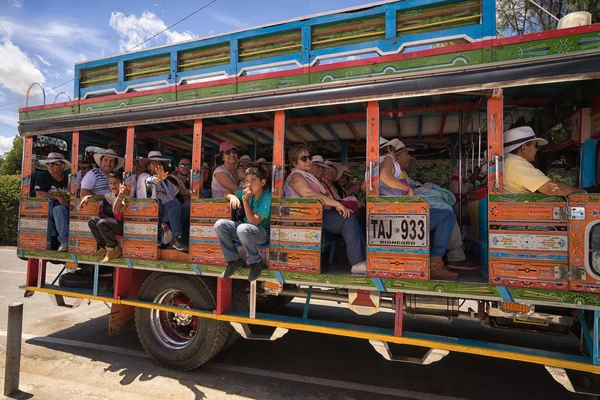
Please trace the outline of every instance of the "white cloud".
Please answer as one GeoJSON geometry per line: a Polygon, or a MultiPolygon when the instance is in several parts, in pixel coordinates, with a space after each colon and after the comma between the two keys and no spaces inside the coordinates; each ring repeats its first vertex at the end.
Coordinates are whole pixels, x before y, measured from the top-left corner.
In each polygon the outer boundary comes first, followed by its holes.
{"type": "Polygon", "coordinates": [[[0,91],[0,103],[1,103],[5,102],[6,98],[6,96],[4,92],[0,91]]]}
{"type": "Polygon", "coordinates": [[[0,112],[0,123],[13,127],[16,129],[18,122],[18,113],[15,111],[2,111],[4,112],[0,112]]]}
{"type": "Polygon", "coordinates": [[[8,137],[0,136],[0,156],[4,154],[12,149],[14,137],[8,137]]]}
{"type": "Polygon", "coordinates": [[[22,8],[24,3],[24,0],[9,0],[11,5],[14,7],[18,8],[22,8]]]}
{"type": "Polygon", "coordinates": [[[0,86],[5,88],[12,92],[20,95],[24,95],[31,84],[35,82],[42,84],[45,83],[45,77],[35,64],[31,58],[17,46],[12,43],[10,27],[3,32],[5,33],[0,32],[0,60],[4,60],[0,65],[0,86]]]}
{"type": "Polygon", "coordinates": [[[210,13],[211,17],[222,23],[230,26],[236,29],[242,29],[250,26],[250,23],[241,19],[229,15],[217,13],[210,13]]]}
{"type": "Polygon", "coordinates": [[[37,58],[45,65],[49,67],[52,65],[40,55],[36,55],[37,58]]]}
{"type": "MultiPolygon", "coordinates": [[[[161,41],[162,35],[138,47],[138,45],[167,28],[167,26],[162,19],[158,18],[155,14],[149,11],[144,11],[139,18],[133,14],[126,16],[121,12],[111,12],[109,24],[120,36],[120,51],[125,52],[135,47],[136,50],[149,47],[152,41],[161,41]]],[[[167,43],[177,42],[192,39],[196,37],[192,32],[188,31],[181,32],[170,30],[163,33],[167,43]]]]}

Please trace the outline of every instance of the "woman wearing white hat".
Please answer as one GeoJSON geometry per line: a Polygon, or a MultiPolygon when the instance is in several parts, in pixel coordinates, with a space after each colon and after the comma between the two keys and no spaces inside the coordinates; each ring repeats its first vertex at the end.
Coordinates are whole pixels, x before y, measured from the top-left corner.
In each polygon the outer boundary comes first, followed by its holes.
{"type": "Polygon", "coordinates": [[[38,177],[35,184],[36,197],[41,198],[45,198],[58,203],[53,205],[51,211],[52,215],[51,222],[54,226],[52,230],[56,229],[59,243],[58,252],[64,252],[68,251],[69,220],[69,191],[68,178],[64,171],[71,168],[71,164],[61,153],[49,153],[48,158],[39,161],[42,164],[47,166],[48,170],[41,173],[38,177]]]}
{"type": "Polygon", "coordinates": [[[103,152],[94,154],[94,159],[99,168],[95,168],[88,172],[83,178],[81,184],[81,198],[90,195],[97,200],[104,200],[104,195],[111,192],[108,181],[108,176],[111,172],[116,171],[122,168],[124,164],[124,158],[118,156],[115,151],[111,149],[108,149],[103,152]]]}
{"type": "Polygon", "coordinates": [[[577,193],[585,193],[585,190],[576,188],[566,184],[552,181],[541,171],[533,166],[538,149],[538,146],[544,146],[549,143],[544,139],[536,137],[533,129],[528,126],[524,126],[507,130],[504,134],[504,170],[503,185],[505,193],[516,194],[522,194],[538,192],[548,195],[558,195],[565,196],[577,193]]]}
{"type": "Polygon", "coordinates": [[[159,218],[162,223],[168,223],[173,236],[171,247],[178,251],[187,251],[189,247],[185,243],[183,226],[182,222],[189,221],[189,203],[182,205],[176,197],[179,192],[177,186],[170,181],[166,179],[169,174],[165,170],[171,160],[164,157],[160,151],[150,151],[148,157],[140,159],[140,165],[143,171],[138,178],[136,194],[137,198],[151,198],[159,200],[159,218]]]}

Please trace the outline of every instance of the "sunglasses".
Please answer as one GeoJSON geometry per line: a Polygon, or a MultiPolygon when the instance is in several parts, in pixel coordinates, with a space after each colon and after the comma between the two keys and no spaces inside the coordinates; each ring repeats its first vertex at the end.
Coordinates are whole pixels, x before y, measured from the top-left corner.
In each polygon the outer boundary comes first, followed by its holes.
{"type": "Polygon", "coordinates": [[[300,160],[303,162],[307,162],[307,160],[312,160],[313,156],[311,155],[307,155],[309,156],[303,156],[299,157],[299,161],[300,160]]]}
{"type": "Polygon", "coordinates": [[[233,154],[237,155],[238,154],[238,150],[234,148],[232,149],[231,149],[224,151],[224,154],[227,155],[233,154]]]}
{"type": "Polygon", "coordinates": [[[180,163],[179,166],[181,168],[191,168],[191,163],[180,163]]]}

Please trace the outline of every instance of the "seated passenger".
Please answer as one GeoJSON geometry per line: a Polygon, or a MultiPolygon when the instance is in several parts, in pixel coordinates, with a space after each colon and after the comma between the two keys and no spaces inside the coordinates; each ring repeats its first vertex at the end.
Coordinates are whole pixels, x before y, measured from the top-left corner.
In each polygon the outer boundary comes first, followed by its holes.
{"type": "Polygon", "coordinates": [[[266,266],[257,249],[257,245],[269,242],[271,203],[271,192],[266,185],[266,176],[263,169],[256,167],[246,169],[245,176],[245,189],[237,190],[235,194],[228,193],[226,197],[234,210],[242,207],[244,215],[243,221],[234,221],[223,219],[216,221],[214,228],[227,263],[223,278],[229,278],[245,264],[239,256],[234,241],[239,241],[245,250],[250,268],[248,280],[253,281],[260,277],[262,271],[266,266]]]}
{"type": "Polygon", "coordinates": [[[216,198],[220,199],[224,198],[227,193],[234,193],[241,188],[238,186],[239,178],[237,174],[236,165],[238,158],[238,148],[232,142],[223,142],[220,146],[220,155],[224,164],[219,166],[214,170],[211,184],[212,198],[216,198]]]}
{"type": "MultiPolygon", "coordinates": [[[[451,206],[447,208],[439,208],[430,203],[429,215],[430,214],[429,228],[431,232],[430,259],[430,275],[431,279],[445,280],[454,280],[458,278],[458,274],[450,271],[446,268],[442,258],[446,252],[454,226],[456,223],[456,218],[451,206]]],[[[392,147],[382,138],[383,142],[380,141],[381,146],[380,148],[384,155],[380,159],[381,170],[380,177],[380,195],[385,196],[413,195],[413,190],[408,184],[407,176],[402,170],[401,162],[396,161],[395,154],[398,151],[399,160],[406,160],[410,164],[410,157],[409,150],[399,139],[392,147]]]]}
{"type": "Polygon", "coordinates": [[[190,158],[186,156],[179,157],[179,159],[173,171],[168,178],[171,182],[177,186],[179,190],[178,198],[182,204],[190,202],[191,197],[190,186],[190,182],[191,162],[190,158]]]}
{"type": "Polygon", "coordinates": [[[271,163],[270,163],[264,158],[259,158],[254,164],[260,167],[265,171],[267,182],[267,187],[271,188],[272,182],[271,183],[272,176],[272,168],[271,163]]]}
{"type": "Polygon", "coordinates": [[[504,164],[503,168],[504,172],[503,181],[504,192],[511,194],[522,194],[538,192],[548,195],[554,195],[567,196],[571,194],[586,193],[584,189],[579,189],[563,183],[551,181],[543,172],[533,166],[537,152],[539,146],[544,146],[548,144],[547,140],[540,138],[536,138],[533,129],[527,126],[507,130],[504,134],[504,164]]]}
{"type": "MultiPolygon", "coordinates": [[[[104,195],[110,192],[108,181],[108,176],[111,172],[116,171],[122,168],[124,164],[124,159],[118,156],[116,152],[112,149],[108,149],[103,152],[94,154],[94,159],[99,168],[95,168],[88,172],[83,178],[81,184],[81,196],[84,197],[90,195],[98,201],[104,200],[104,195]]],[[[110,214],[112,207],[108,206],[104,211],[110,214]]]]}
{"type": "Polygon", "coordinates": [[[148,171],[142,173],[138,176],[136,195],[137,198],[150,198],[159,200],[159,218],[162,223],[168,223],[173,237],[171,247],[176,250],[184,252],[188,251],[188,247],[185,242],[182,222],[189,223],[189,202],[182,206],[180,202],[176,197],[180,190],[173,183],[166,179],[169,175],[165,170],[169,163],[169,159],[163,157],[161,151],[150,151],[148,157],[140,159],[140,165],[143,171],[148,171]]]}
{"type": "MultiPolygon", "coordinates": [[[[95,216],[88,221],[88,225],[97,243],[97,250],[93,256],[98,258],[103,257],[102,263],[106,263],[118,258],[121,256],[122,252],[115,235],[123,235],[123,223],[126,187],[123,183],[122,172],[109,173],[109,185],[111,192],[106,194],[105,198],[108,203],[112,205],[113,217],[102,218],[95,216]]],[[[81,200],[80,206],[84,206],[92,196],[88,195],[81,200]]]]}
{"type": "Polygon", "coordinates": [[[366,274],[366,245],[363,232],[356,216],[347,208],[339,202],[328,196],[326,190],[318,179],[310,172],[312,167],[312,157],[307,146],[302,144],[293,146],[289,151],[288,157],[293,168],[286,180],[284,190],[284,196],[290,198],[307,197],[319,199],[324,206],[322,227],[324,231],[342,236],[346,245],[347,256],[352,266],[351,273],[366,274]]]}
{"type": "Polygon", "coordinates": [[[242,155],[237,161],[235,165],[235,166],[237,173],[236,177],[238,178],[239,185],[240,187],[244,187],[245,183],[245,172],[248,168],[252,166],[253,164],[252,160],[249,155],[242,155]]]}
{"type": "Polygon", "coordinates": [[[67,175],[64,171],[71,168],[71,164],[61,153],[49,153],[47,158],[39,161],[40,163],[47,166],[48,171],[41,172],[36,181],[35,186],[35,196],[39,198],[45,198],[56,202],[51,206],[50,231],[57,230],[59,245],[57,252],[68,252],[69,222],[69,184],[67,175]]]}
{"type": "MultiPolygon", "coordinates": [[[[411,149],[406,148],[400,140],[397,146],[396,159],[401,169],[401,177],[414,189],[414,194],[424,197],[429,202],[430,210],[439,208],[449,210],[453,212],[453,205],[455,200],[448,192],[444,193],[441,189],[430,183],[421,184],[411,179],[409,175],[412,165],[411,161],[412,159],[409,152],[411,149]]],[[[479,268],[478,264],[467,258],[464,249],[461,230],[455,217],[454,222],[446,253],[447,261],[447,268],[459,270],[473,270],[479,268]]]]}

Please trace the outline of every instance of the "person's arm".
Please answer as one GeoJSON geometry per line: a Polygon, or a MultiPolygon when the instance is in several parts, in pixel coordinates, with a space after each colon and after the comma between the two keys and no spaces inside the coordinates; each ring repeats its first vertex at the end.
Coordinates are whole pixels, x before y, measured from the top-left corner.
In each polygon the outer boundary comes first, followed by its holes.
{"type": "Polygon", "coordinates": [[[40,190],[36,190],[36,197],[41,198],[46,198],[46,199],[58,201],[61,205],[68,207],[68,202],[62,195],[58,194],[54,194],[40,190]]]}
{"type": "Polygon", "coordinates": [[[124,207],[124,199],[127,188],[125,184],[120,184],[119,188],[119,192],[113,204],[113,212],[116,213],[120,213],[123,211],[124,207]]]}
{"type": "Polygon", "coordinates": [[[573,194],[587,193],[582,189],[576,188],[564,183],[552,181],[548,181],[540,187],[537,191],[544,194],[549,195],[567,196],[573,194]]]}
{"type": "Polygon", "coordinates": [[[393,176],[393,172],[394,168],[393,162],[390,157],[386,157],[381,164],[380,179],[385,185],[391,188],[398,189],[408,192],[409,195],[412,194],[412,189],[407,185],[401,182],[393,176]]]}
{"type": "Polygon", "coordinates": [[[305,178],[298,173],[294,173],[291,178],[289,185],[296,193],[302,197],[316,198],[321,201],[324,205],[333,207],[345,218],[349,217],[350,212],[347,208],[337,201],[323,194],[312,189],[305,178]]]}
{"type": "Polygon", "coordinates": [[[230,193],[229,192],[225,194],[225,198],[229,201],[231,206],[233,209],[237,209],[241,207],[240,206],[241,204],[239,199],[236,194],[230,193]]]}
{"type": "Polygon", "coordinates": [[[81,184],[80,196],[82,197],[91,196],[89,197],[99,201],[104,199],[104,195],[94,195],[93,191],[96,181],[93,171],[89,171],[84,177],[81,184]]]}
{"type": "Polygon", "coordinates": [[[242,201],[245,213],[245,215],[248,220],[248,222],[256,226],[257,226],[263,221],[264,217],[253,210],[249,202],[249,198],[253,195],[247,187],[243,192],[242,201]]]}
{"type": "Polygon", "coordinates": [[[236,191],[241,189],[237,184],[237,183],[233,181],[228,173],[221,171],[215,173],[213,179],[216,179],[218,183],[222,185],[224,187],[229,191],[233,193],[237,192],[236,191]]]}

